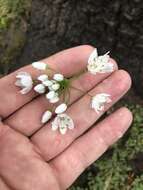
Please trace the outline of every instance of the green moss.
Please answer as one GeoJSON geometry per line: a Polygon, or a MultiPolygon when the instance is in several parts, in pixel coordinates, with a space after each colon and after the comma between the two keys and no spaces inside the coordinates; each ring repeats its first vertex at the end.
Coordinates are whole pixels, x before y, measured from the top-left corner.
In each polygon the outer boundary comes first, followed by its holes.
{"type": "Polygon", "coordinates": [[[129,105],[128,107],[131,109],[134,115],[134,121],[130,129],[127,134],[106,153],[99,160],[93,164],[92,168],[95,168],[99,170],[96,175],[90,169],[82,175],[86,175],[86,179],[85,178],[83,183],[82,181],[82,176],[78,181],[71,189],[72,190],[121,190],[119,189],[126,190],[142,190],[143,188],[143,168],[140,167],[140,164],[138,167],[138,160],[143,154],[142,148],[143,146],[143,109],[141,106],[137,105],[129,105]]]}
{"type": "Polygon", "coordinates": [[[31,0],[0,0],[0,69],[2,73],[7,73],[8,70],[11,64],[11,61],[17,56],[24,44],[26,36],[27,26],[27,20],[28,18],[31,5],[31,0]]]}
{"type": "Polygon", "coordinates": [[[21,19],[22,14],[23,15],[27,15],[28,12],[31,5],[31,1],[29,0],[0,0],[0,29],[7,29],[9,27],[10,23],[16,19],[18,23],[21,19]]]}

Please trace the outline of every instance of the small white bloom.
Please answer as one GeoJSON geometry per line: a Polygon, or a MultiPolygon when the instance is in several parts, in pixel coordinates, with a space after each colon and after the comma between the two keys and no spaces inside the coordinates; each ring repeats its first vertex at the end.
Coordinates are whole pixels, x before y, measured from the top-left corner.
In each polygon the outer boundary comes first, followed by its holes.
{"type": "Polygon", "coordinates": [[[42,117],[41,123],[43,123],[43,124],[47,122],[51,119],[52,115],[52,112],[48,110],[48,111],[45,112],[42,117]]]}
{"type": "Polygon", "coordinates": [[[47,80],[43,81],[43,84],[48,87],[52,86],[53,84],[54,83],[50,80],[47,80]]]}
{"type": "Polygon", "coordinates": [[[104,110],[104,104],[106,103],[110,103],[111,102],[110,95],[105,93],[100,93],[102,94],[98,94],[92,98],[91,106],[98,114],[99,112],[104,110]]]}
{"type": "Polygon", "coordinates": [[[59,101],[58,93],[55,92],[55,91],[51,91],[46,94],[46,98],[48,99],[50,103],[55,103],[59,101]]]}
{"type": "Polygon", "coordinates": [[[49,100],[49,102],[54,104],[55,103],[56,103],[61,99],[57,96],[55,96],[55,97],[49,100]]]}
{"type": "Polygon", "coordinates": [[[49,80],[48,79],[48,75],[44,74],[42,75],[40,75],[37,79],[42,82],[49,80]]]}
{"type": "Polygon", "coordinates": [[[67,105],[64,103],[60,104],[55,110],[55,113],[58,114],[60,114],[66,111],[67,109],[67,105]]]}
{"type": "Polygon", "coordinates": [[[57,81],[53,80],[50,80],[52,84],[53,85],[48,86],[49,90],[52,91],[54,90],[55,91],[59,89],[60,87],[60,86],[57,81]]]}
{"type": "Polygon", "coordinates": [[[55,91],[51,91],[46,94],[46,98],[50,100],[51,99],[52,99],[56,96],[57,96],[55,91]]]}
{"type": "Polygon", "coordinates": [[[63,81],[64,80],[64,76],[61,74],[54,74],[54,75],[53,79],[57,81],[63,81]]]}
{"type": "Polygon", "coordinates": [[[35,86],[34,89],[37,93],[41,94],[45,93],[46,90],[44,85],[43,84],[39,84],[35,86]]]}
{"type": "Polygon", "coordinates": [[[108,52],[105,54],[101,56],[98,56],[97,49],[95,49],[91,54],[89,58],[87,67],[89,72],[91,72],[93,74],[100,73],[113,72],[113,63],[110,62],[110,56],[108,54],[110,53],[108,52]]]}
{"type": "Polygon", "coordinates": [[[60,84],[56,83],[57,84],[54,84],[50,87],[55,91],[56,91],[60,88],[60,84]]]}
{"type": "Polygon", "coordinates": [[[52,123],[52,130],[55,131],[58,129],[59,129],[60,133],[64,135],[67,131],[68,129],[72,129],[70,130],[74,129],[74,123],[71,117],[70,117],[66,114],[58,114],[55,118],[53,122],[52,123]]]}
{"type": "Polygon", "coordinates": [[[16,75],[17,81],[16,80],[15,85],[22,88],[23,89],[19,92],[22,94],[26,94],[31,90],[33,86],[33,82],[32,78],[30,74],[26,72],[20,72],[16,75]]]}
{"type": "Polygon", "coordinates": [[[33,64],[32,62],[32,66],[37,69],[40,70],[46,70],[47,66],[44,62],[34,62],[33,64]]]}

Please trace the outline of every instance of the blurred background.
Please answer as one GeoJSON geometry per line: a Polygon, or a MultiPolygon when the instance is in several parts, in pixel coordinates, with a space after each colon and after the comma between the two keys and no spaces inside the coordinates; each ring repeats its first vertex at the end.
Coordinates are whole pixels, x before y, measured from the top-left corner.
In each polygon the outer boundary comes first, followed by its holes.
{"type": "Polygon", "coordinates": [[[84,173],[70,189],[75,190],[116,190],[120,189],[125,190],[143,190],[143,116],[143,57],[143,0],[0,0],[0,74],[4,75],[22,66],[49,56],[50,55],[64,49],[83,44],[89,44],[98,48],[101,54],[110,51],[112,56],[118,63],[121,68],[125,69],[131,74],[133,82],[133,87],[126,97],[115,106],[108,114],[117,107],[125,104],[131,109],[134,114],[134,122],[131,128],[123,139],[112,147],[109,150],[102,158],[87,169],[84,173]]]}

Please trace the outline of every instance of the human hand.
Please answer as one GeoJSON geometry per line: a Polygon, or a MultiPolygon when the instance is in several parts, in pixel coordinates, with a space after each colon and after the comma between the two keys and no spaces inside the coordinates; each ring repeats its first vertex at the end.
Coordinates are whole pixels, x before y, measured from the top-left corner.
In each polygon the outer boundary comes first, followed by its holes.
{"type": "MultiPolygon", "coordinates": [[[[52,131],[49,123],[42,126],[40,120],[41,115],[49,105],[49,104],[42,95],[37,97],[34,91],[22,96],[14,85],[17,71],[1,79],[0,80],[0,114],[3,119],[0,125],[0,190],[7,190],[62,190],[67,189],[84,170],[87,167],[101,156],[108,148],[111,145],[123,135],[130,125],[132,121],[132,115],[127,108],[121,108],[95,125],[95,123],[101,116],[105,112],[127,92],[131,85],[131,81],[129,76],[124,70],[117,70],[117,66],[114,60],[112,59],[114,66],[115,72],[111,73],[92,75],[85,73],[78,78],[74,80],[72,85],[85,91],[89,91],[95,94],[103,91],[112,95],[112,102],[105,106],[105,111],[98,114],[89,108],[89,96],[85,93],[71,89],[71,93],[70,104],[67,112],[72,118],[75,124],[75,128],[73,131],[69,131],[64,136],[57,132],[52,131]]],[[[53,68],[68,77],[72,76],[76,72],[78,72],[86,67],[87,61],[90,54],[93,50],[93,47],[89,46],[81,46],[66,50],[54,55],[42,61],[47,63],[53,68]]],[[[33,69],[31,65],[19,70],[30,72],[35,79],[39,73],[33,69]]]]}

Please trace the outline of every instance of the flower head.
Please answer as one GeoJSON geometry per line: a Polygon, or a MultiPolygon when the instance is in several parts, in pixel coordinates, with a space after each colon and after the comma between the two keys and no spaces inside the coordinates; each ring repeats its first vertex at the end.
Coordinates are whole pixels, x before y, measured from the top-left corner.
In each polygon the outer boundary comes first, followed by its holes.
{"type": "Polygon", "coordinates": [[[19,92],[22,94],[26,94],[31,90],[33,86],[33,82],[32,78],[30,74],[26,72],[19,72],[16,77],[17,78],[17,82],[16,80],[15,85],[22,88],[23,89],[19,92]]]}
{"type": "Polygon", "coordinates": [[[105,93],[100,93],[102,94],[98,94],[92,98],[91,106],[98,114],[99,112],[104,110],[104,104],[106,103],[110,103],[111,102],[110,95],[105,93]]]}
{"type": "Polygon", "coordinates": [[[74,129],[74,123],[72,119],[71,120],[71,116],[70,118],[67,114],[58,114],[55,118],[53,122],[52,123],[52,130],[54,131],[58,129],[59,129],[60,133],[64,135],[67,131],[68,129],[72,129],[70,130],[74,129]]]}
{"type": "Polygon", "coordinates": [[[91,54],[89,58],[87,67],[89,72],[93,73],[91,74],[101,73],[112,72],[113,70],[113,63],[110,62],[110,56],[108,54],[110,53],[108,52],[105,54],[101,56],[98,56],[97,49],[95,49],[91,54]]]}

